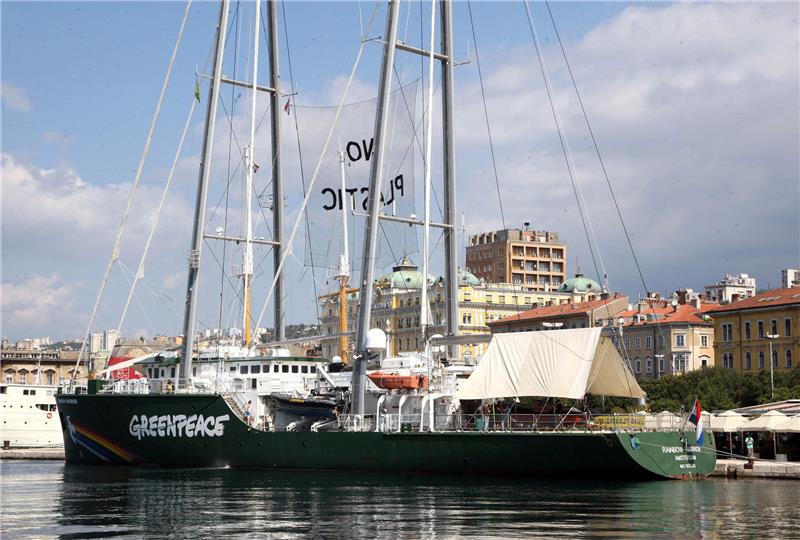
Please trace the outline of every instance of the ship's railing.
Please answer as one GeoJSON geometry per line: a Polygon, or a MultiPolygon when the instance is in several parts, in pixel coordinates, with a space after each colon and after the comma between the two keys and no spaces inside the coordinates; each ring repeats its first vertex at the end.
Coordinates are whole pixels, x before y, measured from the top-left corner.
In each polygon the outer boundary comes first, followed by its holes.
{"type": "Polygon", "coordinates": [[[339,415],[339,425],[341,430],[350,431],[359,431],[368,432],[375,431],[375,415],[339,415]]]}
{"type": "MultiPolygon", "coordinates": [[[[615,431],[676,431],[694,429],[694,425],[686,421],[687,415],[657,418],[657,415],[621,414],[593,415],[589,413],[547,414],[520,414],[514,413],[488,412],[474,414],[460,413],[444,415],[438,414],[431,418],[428,414],[385,414],[378,417],[376,430],[384,433],[430,431],[431,419],[433,423],[433,431],[485,432],[496,431],[522,432],[615,431]]],[[[710,429],[705,417],[703,429],[710,429]]]]}

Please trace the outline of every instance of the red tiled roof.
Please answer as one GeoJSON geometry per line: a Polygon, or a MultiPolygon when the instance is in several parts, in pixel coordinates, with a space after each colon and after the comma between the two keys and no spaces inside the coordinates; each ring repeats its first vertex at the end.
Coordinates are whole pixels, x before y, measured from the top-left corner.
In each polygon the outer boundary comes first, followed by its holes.
{"type": "Polygon", "coordinates": [[[706,311],[706,313],[710,314],[743,310],[788,305],[800,305],[800,288],[789,288],[775,289],[758,294],[750,298],[728,304],[715,307],[706,311]]]}
{"type": "Polygon", "coordinates": [[[626,324],[626,326],[641,326],[649,324],[712,324],[708,321],[705,321],[702,317],[702,311],[695,308],[689,304],[682,304],[677,306],[675,310],[671,307],[665,312],[658,313],[664,315],[656,320],[648,320],[637,323],[633,322],[626,324]]]}
{"type": "Polygon", "coordinates": [[[532,309],[524,312],[497,320],[488,322],[489,326],[519,321],[528,321],[540,319],[545,319],[557,317],[567,317],[588,314],[593,310],[620,299],[620,295],[605,299],[600,299],[577,303],[572,303],[541,307],[532,309]]]}

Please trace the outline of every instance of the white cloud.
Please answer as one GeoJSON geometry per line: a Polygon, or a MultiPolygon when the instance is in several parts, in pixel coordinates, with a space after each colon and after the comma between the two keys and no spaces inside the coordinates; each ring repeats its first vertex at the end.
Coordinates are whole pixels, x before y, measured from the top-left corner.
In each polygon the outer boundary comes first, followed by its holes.
{"type": "Polygon", "coordinates": [[[77,330],[73,309],[75,293],[80,289],[81,283],[64,283],[59,274],[55,273],[48,276],[34,275],[18,282],[3,282],[0,303],[5,323],[4,332],[10,335],[23,335],[50,334],[53,324],[68,324],[73,331],[77,330]]]}
{"type": "MultiPolygon", "coordinates": [[[[759,286],[776,285],[780,268],[797,263],[800,204],[798,115],[799,111],[797,4],[683,4],[630,7],[607,23],[597,27],[567,48],[570,61],[627,223],[651,288],[667,291],[679,287],[701,288],[729,272],[748,272],[760,278],[759,286]]],[[[570,271],[578,254],[585,271],[591,263],[532,44],[510,50],[481,50],[481,56],[507,222],[512,227],[531,220],[535,226],[559,231],[570,246],[570,271]]],[[[546,45],[545,52],[558,103],[613,286],[633,292],[641,288],[559,50],[546,45]]],[[[478,83],[474,74],[464,75],[457,93],[457,150],[459,154],[460,209],[466,211],[470,232],[501,227],[495,195],[488,212],[486,194],[494,187],[478,83]]]]}
{"type": "Polygon", "coordinates": [[[24,89],[12,83],[3,80],[0,84],[0,95],[2,95],[2,105],[12,110],[27,112],[31,110],[31,103],[24,89]]]}

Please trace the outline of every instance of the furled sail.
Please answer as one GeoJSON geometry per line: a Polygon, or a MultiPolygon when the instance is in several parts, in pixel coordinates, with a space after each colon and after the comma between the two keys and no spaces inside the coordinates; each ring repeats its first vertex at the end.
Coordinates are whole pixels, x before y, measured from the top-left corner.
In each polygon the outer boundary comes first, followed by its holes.
{"type": "Polygon", "coordinates": [[[645,395],[609,338],[601,335],[601,328],[586,328],[546,331],[494,334],[489,346],[472,375],[461,386],[455,395],[459,399],[484,399],[537,396],[582,399],[587,393],[636,398],[641,398],[645,395]]]}

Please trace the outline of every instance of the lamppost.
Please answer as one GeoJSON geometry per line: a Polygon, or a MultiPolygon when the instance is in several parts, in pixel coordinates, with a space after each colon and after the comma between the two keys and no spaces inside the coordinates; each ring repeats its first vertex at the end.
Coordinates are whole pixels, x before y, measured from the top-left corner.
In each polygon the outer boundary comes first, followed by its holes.
{"type": "Polygon", "coordinates": [[[777,334],[768,334],[765,336],[769,341],[769,353],[770,371],[771,393],[771,399],[774,399],[774,368],[773,351],[773,347],[772,343],[774,339],[778,338],[780,336],[777,334]]]}

